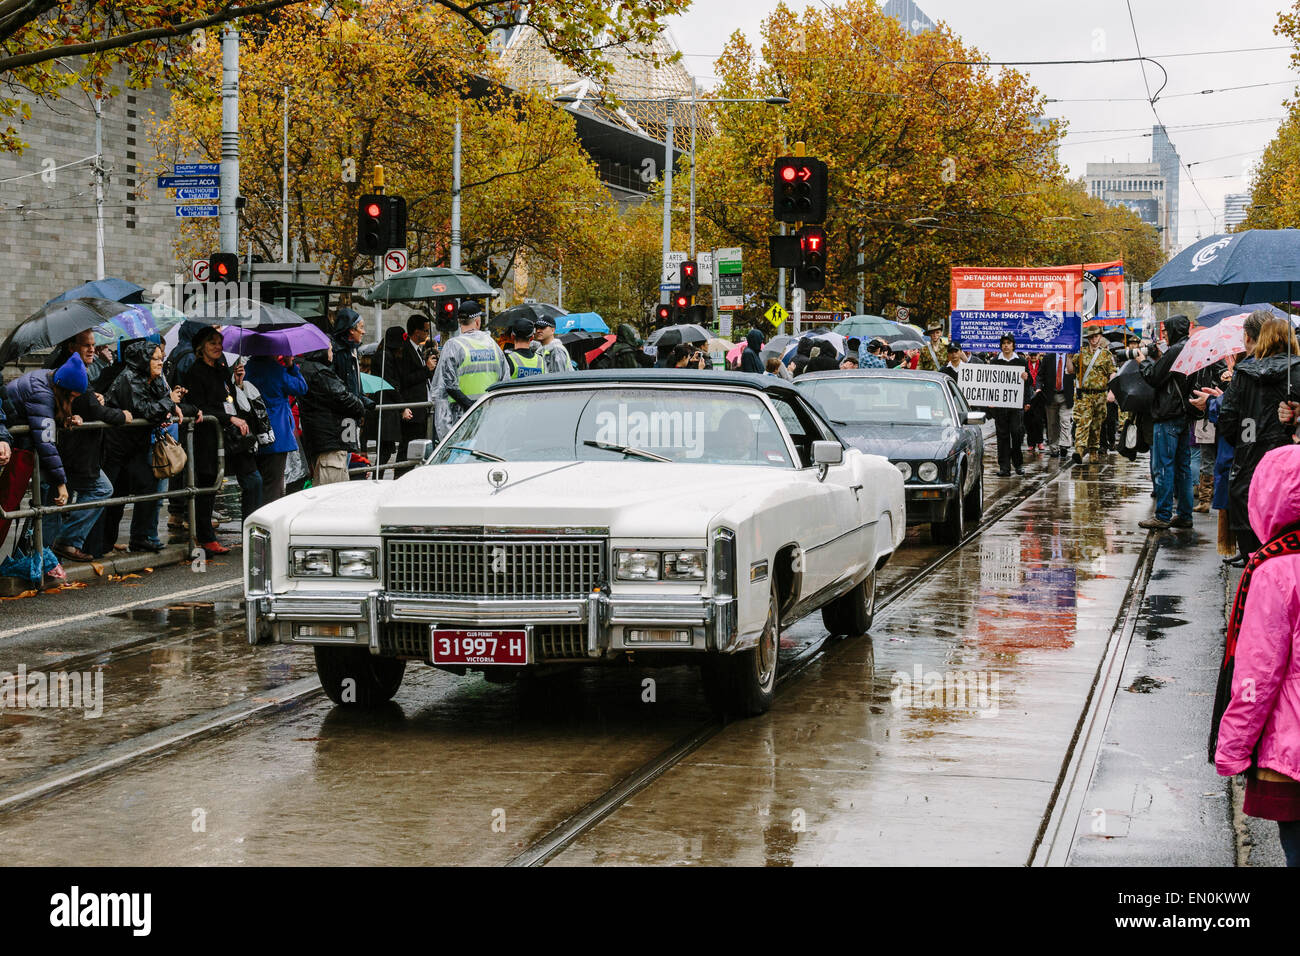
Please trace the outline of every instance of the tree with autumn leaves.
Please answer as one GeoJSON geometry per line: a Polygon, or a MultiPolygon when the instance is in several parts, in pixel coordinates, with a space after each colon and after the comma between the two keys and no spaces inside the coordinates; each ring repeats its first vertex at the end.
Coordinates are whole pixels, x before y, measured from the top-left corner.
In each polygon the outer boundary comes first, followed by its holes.
{"type": "MultiPolygon", "coordinates": [[[[264,34],[249,41],[241,52],[241,193],[249,200],[241,218],[241,234],[264,259],[279,259],[282,203],[282,118],[286,87],[289,106],[289,217],[291,242],[304,260],[320,262],[331,280],[347,284],[373,273],[372,259],[355,254],[357,197],[370,191],[373,167],[384,166],[387,192],[407,197],[408,245],[414,265],[446,264],[449,254],[453,126],[459,111],[462,127],[462,267],[487,276],[490,264],[509,269],[525,258],[559,263],[570,257],[609,196],[575,138],[571,116],[540,97],[508,90],[497,81],[489,54],[449,11],[413,0],[371,0],[349,17],[324,18],[302,6],[285,11],[264,34]]],[[[157,123],[153,139],[168,162],[183,158],[220,158],[220,49],[194,52],[194,69],[209,82],[192,84],[173,97],[173,114],[157,123]]],[[[197,221],[184,224],[191,253],[213,248],[216,225],[197,221]]]]}
{"type": "Polygon", "coordinates": [[[859,281],[864,282],[868,312],[884,313],[903,305],[924,321],[949,312],[949,270],[952,265],[1056,265],[1124,259],[1129,276],[1145,280],[1162,262],[1157,234],[1130,212],[1088,197],[1080,184],[1067,181],[1054,154],[1057,124],[1038,121],[1045,102],[1021,73],[978,65],[983,56],[963,44],[945,25],[912,37],[872,0],[847,0],[843,4],[795,12],[781,4],[762,25],[763,47],[757,53],[740,33],[733,35],[716,65],[719,98],[788,97],[791,104],[780,109],[748,104],[720,104],[713,108],[718,134],[698,153],[697,174],[700,227],[705,247],[743,247],[747,289],[774,298],[778,281],[768,262],[768,236],[775,232],[771,207],[771,161],[800,142],[829,165],[831,209],[826,225],[831,256],[826,289],[810,296],[809,308],[842,308],[856,302],[859,281]]]}
{"type": "MultiPolygon", "coordinates": [[[[1300,99],[1293,97],[1284,102],[1287,114],[1263,154],[1253,173],[1246,218],[1238,229],[1266,229],[1293,228],[1300,225],[1300,99]]],[[[1295,2],[1290,10],[1280,14],[1273,32],[1288,39],[1294,47],[1291,57],[1292,68],[1300,68],[1300,2],[1295,2]]]]}

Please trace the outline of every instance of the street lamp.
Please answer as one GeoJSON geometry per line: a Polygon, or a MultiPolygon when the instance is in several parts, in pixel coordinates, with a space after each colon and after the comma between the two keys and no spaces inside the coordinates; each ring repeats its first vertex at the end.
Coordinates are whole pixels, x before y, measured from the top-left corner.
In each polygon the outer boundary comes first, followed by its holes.
{"type": "MultiPolygon", "coordinates": [[[[671,247],[671,217],[675,120],[674,108],[678,103],[696,106],[702,103],[761,103],[769,105],[787,105],[790,101],[788,97],[774,96],[758,98],[721,98],[697,99],[694,94],[694,82],[692,78],[692,95],[690,99],[658,98],[619,98],[620,103],[665,103],[667,114],[665,141],[664,212],[661,267],[667,263],[671,247]]],[[[692,108],[691,178],[690,229],[690,254],[693,259],[695,252],[695,124],[696,110],[692,108]]],[[[554,102],[561,104],[572,104],[580,102],[580,97],[566,94],[554,98],[554,102]]],[[[668,303],[667,291],[661,290],[660,303],[668,303]]]]}

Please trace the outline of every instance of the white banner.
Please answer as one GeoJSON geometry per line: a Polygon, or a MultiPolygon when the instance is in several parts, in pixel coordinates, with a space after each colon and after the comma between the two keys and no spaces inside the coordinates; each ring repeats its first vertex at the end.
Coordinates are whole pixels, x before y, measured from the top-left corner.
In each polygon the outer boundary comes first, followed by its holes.
{"type": "Polygon", "coordinates": [[[1023,380],[1020,374],[1025,370],[1020,366],[997,364],[979,364],[967,362],[962,364],[958,370],[958,387],[969,404],[976,407],[1023,408],[1023,380]]]}

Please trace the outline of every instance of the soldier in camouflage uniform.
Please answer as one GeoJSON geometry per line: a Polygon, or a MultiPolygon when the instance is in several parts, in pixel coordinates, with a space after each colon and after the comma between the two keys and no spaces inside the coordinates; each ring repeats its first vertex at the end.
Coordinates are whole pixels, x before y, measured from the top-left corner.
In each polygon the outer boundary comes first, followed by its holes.
{"type": "Polygon", "coordinates": [[[930,339],[928,343],[920,349],[919,370],[940,371],[946,365],[949,342],[942,337],[942,324],[935,324],[925,329],[930,339]]]}
{"type": "Polygon", "coordinates": [[[1109,379],[1117,372],[1114,360],[1099,326],[1089,330],[1088,342],[1075,358],[1075,378],[1078,388],[1078,396],[1074,405],[1075,449],[1071,460],[1076,464],[1081,464],[1085,455],[1095,461],[1099,453],[1102,429],[1107,413],[1107,395],[1109,379]]]}

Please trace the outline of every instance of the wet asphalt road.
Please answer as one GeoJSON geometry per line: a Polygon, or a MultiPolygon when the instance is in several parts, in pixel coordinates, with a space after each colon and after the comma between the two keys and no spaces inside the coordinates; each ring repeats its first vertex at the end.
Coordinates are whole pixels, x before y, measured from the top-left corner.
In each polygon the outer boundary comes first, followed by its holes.
{"type": "MultiPolygon", "coordinates": [[[[878,616],[870,636],[834,641],[763,717],[729,725],[565,849],[554,863],[861,864],[1027,863],[1084,701],[1146,536],[1135,524],[1148,510],[1145,464],[1112,463],[1063,473],[966,546],[906,597],[878,616]],[[899,674],[922,681],[927,674],[974,674],[968,696],[901,698],[899,674]]],[[[377,714],[347,715],[321,697],[0,814],[0,838],[28,863],[166,864],[261,863],[502,863],[709,718],[694,669],[593,671],[534,693],[412,665],[394,703],[377,714]],[[644,676],[656,679],[654,703],[643,701],[644,676]]],[[[115,613],[98,602],[79,627],[121,641],[161,634],[158,642],[104,660],[105,714],[95,721],[68,710],[0,714],[0,797],[41,771],[314,673],[309,650],[244,644],[238,591],[230,588],[210,600],[163,601],[115,613]]],[[[883,592],[906,582],[942,552],[918,529],[882,577],[883,592]]],[[[827,637],[816,614],[784,634],[782,659],[788,663],[827,637]]],[[[988,505],[1042,471],[1031,463],[1029,478],[986,481],[988,505]]],[[[0,665],[40,659],[0,641],[0,665]]],[[[1213,534],[1209,523],[1181,537],[1190,541],[1213,534]]]]}

